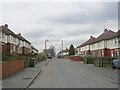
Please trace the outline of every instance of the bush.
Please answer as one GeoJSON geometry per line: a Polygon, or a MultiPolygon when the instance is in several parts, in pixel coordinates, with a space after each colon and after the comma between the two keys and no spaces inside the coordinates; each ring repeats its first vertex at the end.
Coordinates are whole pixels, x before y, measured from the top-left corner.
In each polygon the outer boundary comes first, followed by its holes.
{"type": "Polygon", "coordinates": [[[25,59],[25,57],[21,55],[16,55],[8,53],[2,53],[2,61],[15,60],[21,60],[25,59]]]}
{"type": "Polygon", "coordinates": [[[40,53],[36,55],[36,58],[39,60],[37,61],[41,61],[45,60],[45,58],[44,54],[40,53]]]}
{"type": "Polygon", "coordinates": [[[101,57],[99,58],[95,60],[94,59],[94,64],[95,66],[104,67],[111,67],[112,64],[110,63],[116,58],[114,57],[101,57]]]}
{"type": "Polygon", "coordinates": [[[91,64],[93,64],[95,59],[96,59],[96,57],[92,55],[86,55],[83,57],[84,63],[91,64]]]}
{"type": "Polygon", "coordinates": [[[114,57],[101,57],[101,60],[106,61],[112,61],[116,58],[114,57]]]}

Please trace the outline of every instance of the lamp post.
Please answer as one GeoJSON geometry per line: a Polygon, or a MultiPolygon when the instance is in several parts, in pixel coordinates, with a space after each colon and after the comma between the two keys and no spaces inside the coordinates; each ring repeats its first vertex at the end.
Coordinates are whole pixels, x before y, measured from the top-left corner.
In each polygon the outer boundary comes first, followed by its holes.
{"type": "Polygon", "coordinates": [[[61,40],[61,44],[62,50],[63,52],[63,40],[61,40]]]}
{"type": "Polygon", "coordinates": [[[47,46],[46,45],[46,42],[49,40],[45,40],[45,51],[47,46]]]}
{"type": "Polygon", "coordinates": [[[61,40],[61,44],[62,50],[62,58],[63,56],[63,40],[61,40]]]}
{"type": "Polygon", "coordinates": [[[47,49],[46,42],[49,40],[45,40],[45,61],[46,63],[47,54],[46,47],[47,49]]]}

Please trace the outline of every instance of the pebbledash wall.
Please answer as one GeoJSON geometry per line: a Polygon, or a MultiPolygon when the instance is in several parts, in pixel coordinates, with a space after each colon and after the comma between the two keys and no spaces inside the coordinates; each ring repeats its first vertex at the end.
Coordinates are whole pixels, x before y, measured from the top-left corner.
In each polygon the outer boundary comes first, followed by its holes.
{"type": "Polygon", "coordinates": [[[9,61],[1,62],[0,65],[0,78],[2,78],[3,79],[8,77],[24,69],[24,60],[17,60],[13,61],[9,61]]]}

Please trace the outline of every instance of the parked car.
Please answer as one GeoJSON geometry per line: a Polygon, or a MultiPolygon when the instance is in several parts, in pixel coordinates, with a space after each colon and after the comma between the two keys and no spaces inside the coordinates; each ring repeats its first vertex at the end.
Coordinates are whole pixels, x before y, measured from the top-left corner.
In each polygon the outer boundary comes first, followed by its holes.
{"type": "Polygon", "coordinates": [[[57,58],[61,58],[61,55],[58,55],[57,58]]]}
{"type": "Polygon", "coordinates": [[[52,59],[52,56],[48,56],[48,59],[52,59]]]}
{"type": "Polygon", "coordinates": [[[116,60],[115,58],[112,62],[112,68],[114,69],[118,68],[116,69],[120,69],[120,55],[119,58],[118,56],[116,60]]]}

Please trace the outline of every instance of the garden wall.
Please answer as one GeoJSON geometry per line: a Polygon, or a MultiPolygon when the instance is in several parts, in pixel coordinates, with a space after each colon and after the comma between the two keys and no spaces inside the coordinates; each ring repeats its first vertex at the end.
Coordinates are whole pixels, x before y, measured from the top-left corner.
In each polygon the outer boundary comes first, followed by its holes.
{"type": "Polygon", "coordinates": [[[82,61],[82,58],[79,56],[71,56],[71,60],[76,61],[82,61]]]}
{"type": "Polygon", "coordinates": [[[7,78],[7,77],[12,75],[24,69],[24,60],[16,60],[12,61],[5,61],[1,63],[0,64],[0,78],[7,78]],[[1,67],[2,67],[2,68],[1,69],[1,67]]]}

